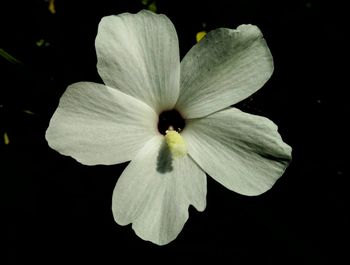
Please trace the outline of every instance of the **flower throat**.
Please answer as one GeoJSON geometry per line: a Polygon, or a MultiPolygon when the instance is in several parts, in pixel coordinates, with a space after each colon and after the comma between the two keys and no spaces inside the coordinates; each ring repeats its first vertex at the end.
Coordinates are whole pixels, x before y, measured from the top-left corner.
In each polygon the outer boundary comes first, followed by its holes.
{"type": "Polygon", "coordinates": [[[176,158],[183,157],[187,154],[187,146],[185,142],[180,133],[185,126],[185,122],[179,112],[175,110],[166,111],[162,112],[159,116],[158,128],[159,132],[165,136],[164,139],[172,156],[172,158],[176,158]]]}
{"type": "Polygon", "coordinates": [[[158,126],[158,130],[161,134],[166,135],[166,131],[170,129],[171,128],[175,131],[179,132],[183,130],[185,126],[185,121],[182,117],[180,113],[176,110],[172,109],[174,110],[170,110],[162,112],[159,116],[158,126]]]}

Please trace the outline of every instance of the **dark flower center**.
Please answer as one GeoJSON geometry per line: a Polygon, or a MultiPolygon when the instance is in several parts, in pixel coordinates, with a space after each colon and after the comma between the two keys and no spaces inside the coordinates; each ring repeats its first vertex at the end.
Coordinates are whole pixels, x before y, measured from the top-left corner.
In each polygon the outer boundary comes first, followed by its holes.
{"type": "Polygon", "coordinates": [[[170,110],[162,112],[159,116],[158,127],[159,132],[164,135],[166,134],[166,130],[170,130],[168,129],[172,127],[173,129],[174,130],[179,132],[184,129],[185,125],[185,121],[177,110],[173,109],[174,110],[170,110]]]}

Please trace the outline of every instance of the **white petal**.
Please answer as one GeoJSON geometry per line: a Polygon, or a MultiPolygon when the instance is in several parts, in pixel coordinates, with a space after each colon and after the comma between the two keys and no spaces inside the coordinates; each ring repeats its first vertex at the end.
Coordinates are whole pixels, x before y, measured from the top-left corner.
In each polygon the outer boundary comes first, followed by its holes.
{"type": "Polygon", "coordinates": [[[180,70],[180,64],[178,42],[177,35],[174,27],[170,20],[164,15],[158,15],[148,11],[142,11],[136,14],[125,13],[117,16],[109,16],[102,19],[99,25],[98,32],[95,43],[98,61],[97,67],[100,75],[106,85],[116,88],[130,95],[143,101],[156,110],[158,113],[163,110],[172,109],[178,97],[179,90],[180,70]]]}
{"type": "Polygon", "coordinates": [[[115,220],[119,225],[126,225],[133,222],[133,228],[138,236],[144,239],[160,245],[164,245],[175,239],[182,229],[188,217],[188,210],[189,204],[194,205],[199,212],[204,210],[206,203],[206,174],[187,156],[173,160],[165,143],[163,136],[158,136],[148,142],[135,158],[130,163],[117,182],[113,195],[112,207],[115,220]]]}
{"type": "Polygon", "coordinates": [[[62,154],[71,156],[80,162],[87,165],[104,164],[115,164],[131,160],[147,141],[157,134],[157,116],[153,110],[146,104],[119,91],[100,84],[85,82],[81,82],[70,85],[61,98],[57,109],[52,117],[48,128],[46,132],[46,138],[51,148],[55,149],[62,154]]]}
{"type": "Polygon", "coordinates": [[[186,127],[182,134],[188,146],[188,151],[191,157],[196,161],[198,165],[212,177],[227,188],[241,194],[248,195],[258,195],[270,189],[276,181],[284,172],[291,158],[291,147],[282,141],[275,124],[266,118],[245,113],[234,108],[230,108],[200,119],[190,120],[186,122],[186,127]]]}
{"type": "Polygon", "coordinates": [[[210,32],[187,53],[181,64],[181,78],[180,95],[176,106],[181,112],[185,118],[195,118],[202,117],[232,105],[246,98],[263,86],[265,82],[269,79],[273,71],[273,62],[271,54],[263,37],[260,31],[257,27],[250,25],[241,25],[235,30],[221,28],[210,32]]]}

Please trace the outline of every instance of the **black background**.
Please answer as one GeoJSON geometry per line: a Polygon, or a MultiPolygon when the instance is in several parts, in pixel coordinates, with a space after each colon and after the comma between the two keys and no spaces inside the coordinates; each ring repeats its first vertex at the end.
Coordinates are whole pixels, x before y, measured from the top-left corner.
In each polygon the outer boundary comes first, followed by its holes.
{"type": "Polygon", "coordinates": [[[263,32],[275,60],[275,71],[268,83],[253,96],[237,105],[241,110],[268,117],[276,123],[284,140],[293,147],[293,162],[271,190],[258,197],[245,197],[230,191],[208,177],[207,209],[201,214],[191,207],[189,220],[176,240],[162,247],[143,241],[135,235],[130,226],[122,227],[114,222],[110,208],[112,191],[119,176],[127,164],[111,166],[84,166],[69,157],[61,156],[47,146],[44,136],[49,120],[57,106],[59,98],[69,84],[80,81],[102,82],[97,74],[94,41],[99,20],[104,16],[124,12],[136,12],[145,6],[139,1],[81,1],[55,0],[57,14],[50,14],[46,0],[2,1],[0,16],[0,47],[23,63],[14,65],[0,56],[0,126],[1,138],[6,131],[10,140],[9,144],[0,143],[0,176],[1,216],[5,245],[5,264],[28,264],[32,262],[50,264],[84,263],[107,264],[123,264],[141,259],[143,263],[193,263],[210,260],[218,264],[346,264],[348,244],[348,186],[346,182],[348,168],[345,164],[348,135],[346,127],[348,116],[346,92],[348,85],[345,81],[348,73],[347,10],[342,1],[260,1],[256,0],[224,1],[156,1],[158,12],[166,14],[173,22],[178,33],[182,58],[195,41],[195,32],[222,27],[234,28],[243,23],[257,24],[263,32]],[[39,47],[36,43],[42,39],[44,44],[39,47]]]}

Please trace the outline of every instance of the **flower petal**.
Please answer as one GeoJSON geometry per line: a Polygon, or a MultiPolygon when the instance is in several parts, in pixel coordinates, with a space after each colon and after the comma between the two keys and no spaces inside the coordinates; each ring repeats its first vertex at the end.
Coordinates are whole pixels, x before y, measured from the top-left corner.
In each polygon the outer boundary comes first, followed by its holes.
{"type": "Polygon", "coordinates": [[[181,61],[181,76],[180,95],[176,107],[182,114],[186,118],[197,118],[205,116],[234,104],[246,98],[263,86],[265,82],[269,79],[273,71],[273,60],[269,50],[260,30],[256,26],[250,25],[241,25],[235,30],[221,28],[210,32],[186,54],[185,58],[181,61]]]}
{"type": "Polygon", "coordinates": [[[153,110],[146,104],[119,91],[100,84],[85,82],[81,82],[70,85],[61,98],[57,109],[52,117],[48,128],[46,132],[46,138],[51,148],[55,149],[62,154],[71,156],[80,162],[87,165],[104,164],[115,164],[131,160],[147,141],[157,134],[157,116],[153,110]]]}
{"type": "Polygon", "coordinates": [[[206,203],[206,174],[187,156],[171,160],[163,136],[156,136],[145,145],[144,147],[130,163],[120,177],[116,185],[113,195],[112,207],[115,220],[119,225],[126,225],[133,222],[133,228],[138,236],[144,239],[160,245],[164,245],[175,239],[182,229],[188,217],[188,210],[189,204],[194,205],[199,212],[204,210],[206,203]]]}
{"type": "Polygon", "coordinates": [[[270,189],[278,178],[283,174],[291,158],[291,147],[282,141],[275,124],[266,118],[245,113],[235,108],[230,108],[200,119],[190,120],[186,122],[186,127],[182,134],[188,145],[188,151],[190,155],[203,170],[220,183],[229,189],[241,194],[248,195],[258,195],[270,189]]]}
{"type": "Polygon", "coordinates": [[[159,113],[163,110],[172,109],[176,102],[179,93],[180,65],[178,41],[176,31],[170,20],[164,15],[158,15],[145,10],[135,14],[126,13],[116,16],[109,16],[102,18],[98,28],[98,32],[95,43],[98,61],[97,65],[98,71],[105,84],[108,86],[116,88],[123,92],[143,101],[153,108],[159,113]]]}

